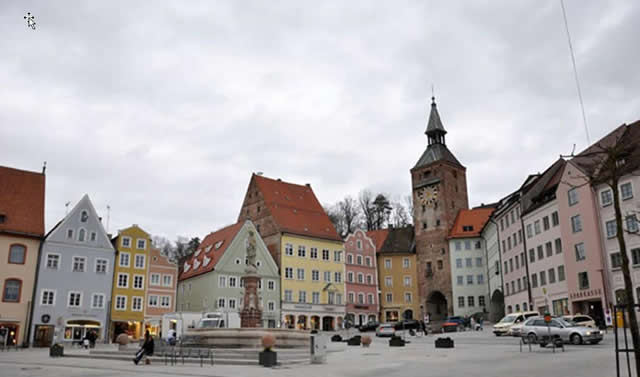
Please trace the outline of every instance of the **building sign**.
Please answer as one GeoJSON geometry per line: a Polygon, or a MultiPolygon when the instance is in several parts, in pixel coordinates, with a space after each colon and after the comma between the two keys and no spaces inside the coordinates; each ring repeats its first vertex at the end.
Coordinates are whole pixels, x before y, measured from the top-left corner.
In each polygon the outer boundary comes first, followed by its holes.
{"type": "Polygon", "coordinates": [[[367,305],[354,305],[355,310],[356,309],[360,309],[367,310],[369,309],[369,306],[367,305]]]}
{"type": "Polygon", "coordinates": [[[293,308],[298,309],[312,309],[312,305],[303,305],[297,304],[293,306],[295,307],[293,308]]]}
{"type": "Polygon", "coordinates": [[[569,293],[569,297],[571,300],[578,301],[582,299],[585,299],[597,296],[600,296],[602,293],[600,288],[596,289],[586,290],[575,292],[569,293]]]}

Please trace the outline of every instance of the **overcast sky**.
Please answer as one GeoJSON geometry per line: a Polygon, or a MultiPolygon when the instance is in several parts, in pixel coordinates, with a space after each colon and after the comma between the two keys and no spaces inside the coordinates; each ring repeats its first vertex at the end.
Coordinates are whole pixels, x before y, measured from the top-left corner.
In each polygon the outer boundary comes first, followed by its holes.
{"type": "MultiPolygon", "coordinates": [[[[410,194],[410,171],[427,145],[425,134],[432,83],[451,151],[467,168],[470,205],[495,201],[517,188],[529,173],[542,171],[563,153],[586,147],[586,138],[578,103],[560,1],[335,1],[123,2],[111,1],[0,1],[0,165],[38,171],[47,160],[46,224],[48,230],[65,215],[65,202],[75,203],[87,192],[102,217],[111,205],[111,233],[135,222],[151,233],[174,239],[176,235],[204,237],[208,232],[235,221],[252,172],[301,184],[310,182],[321,203],[332,203],[366,188],[399,197],[410,194]],[[36,16],[37,30],[27,29],[23,16],[28,10],[36,16]]],[[[565,0],[592,142],[619,125],[640,119],[640,5],[638,1],[565,0]]]]}

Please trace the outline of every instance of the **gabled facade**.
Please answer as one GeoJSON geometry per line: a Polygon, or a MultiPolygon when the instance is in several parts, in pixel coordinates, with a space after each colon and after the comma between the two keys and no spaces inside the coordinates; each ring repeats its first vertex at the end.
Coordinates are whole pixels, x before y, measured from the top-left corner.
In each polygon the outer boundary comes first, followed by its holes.
{"type": "Polygon", "coordinates": [[[453,313],[457,316],[471,315],[478,312],[488,313],[487,306],[489,295],[487,270],[486,247],[485,243],[481,236],[482,230],[494,210],[494,207],[482,207],[469,210],[461,210],[458,215],[449,235],[449,246],[452,270],[452,285],[454,301],[453,313]]]}
{"type": "Polygon", "coordinates": [[[205,237],[196,251],[184,264],[178,285],[178,300],[177,307],[179,311],[206,312],[234,312],[239,314],[242,309],[246,263],[246,244],[250,231],[255,235],[256,243],[256,260],[257,272],[259,277],[258,292],[259,300],[262,311],[262,328],[274,328],[280,326],[280,278],[276,264],[252,222],[247,220],[228,226],[210,234],[205,237]]]}
{"type": "Polygon", "coordinates": [[[91,332],[96,333],[98,342],[106,340],[105,334],[109,324],[108,318],[111,296],[115,251],[107,235],[99,217],[88,195],[84,195],[71,211],[51,230],[44,241],[40,258],[36,292],[34,299],[33,320],[31,344],[37,347],[49,347],[53,342],[64,343],[81,342],[85,335],[91,332]]]}
{"type": "Polygon", "coordinates": [[[144,312],[146,295],[151,243],[150,235],[135,224],[130,227],[119,231],[118,236],[111,241],[116,249],[116,256],[113,281],[111,313],[111,334],[113,338],[122,333],[126,333],[134,340],[142,338],[144,334],[144,324],[145,316],[144,312]]]}
{"type": "Polygon", "coordinates": [[[347,319],[357,326],[365,324],[369,321],[377,321],[379,312],[377,267],[376,248],[374,241],[362,230],[358,230],[353,233],[348,235],[345,240],[345,266],[346,276],[345,289],[347,297],[347,319]]]}
{"type": "Polygon", "coordinates": [[[285,327],[291,328],[332,330],[341,328],[345,313],[344,280],[344,245],[309,184],[299,185],[253,174],[239,216],[238,221],[252,220],[280,269],[281,279],[282,320],[285,327]]]}
{"type": "Polygon", "coordinates": [[[160,249],[151,247],[150,252],[149,265],[147,277],[147,287],[145,307],[145,327],[153,336],[159,336],[161,332],[169,330],[161,328],[162,318],[163,314],[174,312],[176,303],[177,271],[177,265],[169,259],[169,257],[162,254],[160,249]]]}
{"type": "Polygon", "coordinates": [[[28,344],[30,324],[30,308],[32,308],[39,250],[44,233],[45,174],[26,171],[0,166],[0,286],[2,290],[0,305],[0,336],[7,345],[19,345],[28,344]]]}

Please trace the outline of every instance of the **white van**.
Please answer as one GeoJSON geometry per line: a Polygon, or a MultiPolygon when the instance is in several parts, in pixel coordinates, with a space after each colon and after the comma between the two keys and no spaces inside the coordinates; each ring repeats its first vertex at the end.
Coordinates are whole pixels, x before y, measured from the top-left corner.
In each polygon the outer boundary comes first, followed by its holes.
{"type": "Polygon", "coordinates": [[[518,312],[509,314],[502,318],[493,328],[493,332],[496,336],[509,335],[512,333],[510,331],[512,326],[521,324],[527,319],[535,316],[539,316],[539,313],[534,311],[529,311],[527,312],[518,312]]]}
{"type": "Polygon", "coordinates": [[[241,323],[239,314],[236,312],[210,312],[204,314],[198,323],[197,328],[240,328],[241,323]]]}

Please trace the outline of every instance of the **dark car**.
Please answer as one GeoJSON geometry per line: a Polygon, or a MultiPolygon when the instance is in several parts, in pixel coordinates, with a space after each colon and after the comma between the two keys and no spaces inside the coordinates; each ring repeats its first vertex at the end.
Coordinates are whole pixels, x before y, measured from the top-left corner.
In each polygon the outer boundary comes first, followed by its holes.
{"type": "Polygon", "coordinates": [[[359,326],[359,331],[364,332],[371,331],[375,331],[378,327],[380,324],[379,322],[375,321],[370,321],[367,323],[359,326]]]}
{"type": "Polygon", "coordinates": [[[414,330],[418,330],[422,327],[420,327],[420,323],[416,320],[403,320],[395,323],[394,326],[395,330],[408,330],[412,329],[414,330]]]}
{"type": "Polygon", "coordinates": [[[464,327],[466,323],[466,319],[460,316],[451,316],[447,318],[445,322],[450,323],[456,323],[460,326],[464,327]]]}

